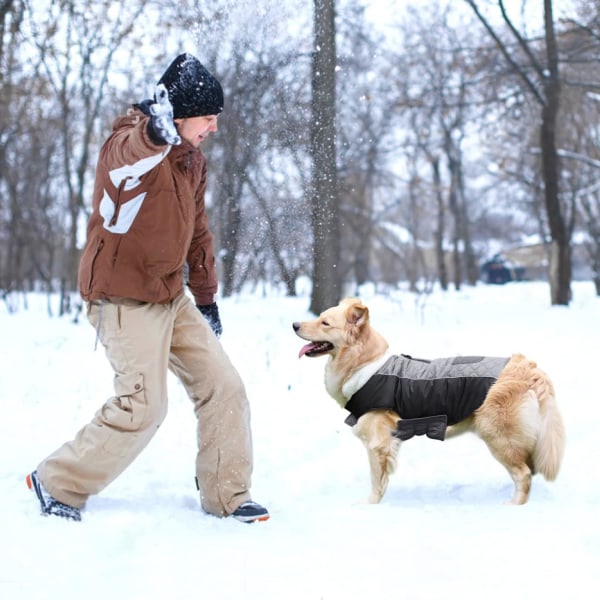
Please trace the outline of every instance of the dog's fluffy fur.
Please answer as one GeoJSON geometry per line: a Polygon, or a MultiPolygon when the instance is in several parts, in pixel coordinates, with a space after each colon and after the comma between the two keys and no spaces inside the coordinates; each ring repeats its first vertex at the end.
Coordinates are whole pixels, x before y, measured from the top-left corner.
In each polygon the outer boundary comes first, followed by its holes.
{"type": "MultiPolygon", "coordinates": [[[[555,393],[551,380],[533,361],[520,354],[514,354],[489,390],[483,403],[470,417],[448,428],[446,438],[470,431],[476,433],[488,446],[493,456],[507,469],[516,487],[510,504],[525,504],[530,492],[532,474],[540,473],[548,480],[554,480],[557,476],[564,451],[565,441],[564,425],[555,400],[555,393]]],[[[329,355],[325,370],[325,385],[328,392],[342,407],[388,357],[388,344],[384,337],[370,326],[368,308],[357,299],[347,298],[338,305],[325,311],[316,320],[292,323],[297,335],[310,343],[302,348],[300,355],[315,356],[329,355]]],[[[400,416],[391,410],[374,410],[364,414],[353,428],[354,433],[363,441],[368,453],[372,486],[369,503],[378,503],[386,492],[389,476],[395,469],[400,440],[392,435],[400,416]]]]}

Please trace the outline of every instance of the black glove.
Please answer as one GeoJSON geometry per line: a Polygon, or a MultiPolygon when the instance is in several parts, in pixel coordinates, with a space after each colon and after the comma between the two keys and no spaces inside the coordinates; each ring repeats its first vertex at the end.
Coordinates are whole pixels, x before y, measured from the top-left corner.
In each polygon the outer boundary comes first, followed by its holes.
{"type": "Polygon", "coordinates": [[[216,303],[205,305],[196,305],[207,321],[213,331],[218,339],[221,335],[223,330],[222,325],[220,318],[218,307],[216,303]]]}
{"type": "Polygon", "coordinates": [[[157,138],[168,144],[177,145],[181,144],[181,138],[178,133],[173,118],[173,108],[169,100],[168,92],[163,83],[156,86],[155,93],[156,102],[149,105],[150,120],[149,125],[154,135],[150,137],[157,138]]]}

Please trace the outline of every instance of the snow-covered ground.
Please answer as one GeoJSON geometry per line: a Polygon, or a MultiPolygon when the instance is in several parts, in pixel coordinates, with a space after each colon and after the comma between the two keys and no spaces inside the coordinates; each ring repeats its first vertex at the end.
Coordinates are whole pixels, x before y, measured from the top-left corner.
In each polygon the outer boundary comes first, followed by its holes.
{"type": "Polygon", "coordinates": [[[112,391],[112,375],[101,348],[94,351],[94,332],[84,318],[78,326],[67,319],[47,318],[45,298],[29,296],[29,309],[10,316],[0,305],[0,400],[4,415],[0,421],[0,598],[8,600],[148,600],[152,599],[345,600],[349,598],[468,599],[592,598],[600,585],[600,401],[597,384],[600,367],[600,303],[590,282],[576,283],[571,307],[550,307],[548,286],[539,282],[468,288],[460,292],[435,293],[420,308],[408,293],[397,293],[392,300],[365,289],[362,298],[370,307],[373,324],[388,337],[392,350],[429,358],[460,354],[508,355],[516,350],[528,354],[553,376],[567,430],[567,449],[559,479],[552,484],[535,477],[530,502],[522,508],[502,505],[513,493],[509,476],[474,435],[441,443],[416,437],[402,445],[398,470],[381,505],[360,504],[370,488],[366,454],[343,421],[346,415],[323,390],[323,359],[297,358],[302,342],[293,333],[291,322],[309,318],[307,297],[249,294],[219,301],[224,327],[223,342],[245,380],[252,406],[255,449],[254,498],[270,508],[271,521],[253,525],[208,516],[200,510],[194,486],[195,426],[191,404],[175,378],[170,380],[170,414],[145,452],[118,480],[89,502],[80,524],[40,516],[37,501],[24,484],[25,473],[87,422],[112,391]]]}

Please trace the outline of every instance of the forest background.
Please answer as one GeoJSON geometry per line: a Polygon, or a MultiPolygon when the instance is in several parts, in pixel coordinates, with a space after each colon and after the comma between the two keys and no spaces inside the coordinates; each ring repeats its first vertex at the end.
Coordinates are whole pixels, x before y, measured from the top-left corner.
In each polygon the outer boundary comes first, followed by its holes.
{"type": "Polygon", "coordinates": [[[569,305],[572,279],[593,279],[600,296],[600,3],[596,0],[439,0],[408,2],[397,0],[183,0],[175,3],[162,0],[0,0],[0,295],[10,310],[17,310],[22,291],[61,292],[60,314],[77,305],[77,266],[90,207],[96,157],[116,115],[153,94],[155,83],[176,53],[193,52],[222,81],[226,102],[217,133],[203,146],[209,162],[208,207],[218,255],[222,296],[231,296],[247,286],[279,287],[292,296],[301,277],[312,280],[311,311],[318,312],[370,281],[382,293],[405,282],[417,293],[477,283],[483,261],[501,252],[508,261],[525,266],[525,277],[547,279],[551,304],[569,305]]]}

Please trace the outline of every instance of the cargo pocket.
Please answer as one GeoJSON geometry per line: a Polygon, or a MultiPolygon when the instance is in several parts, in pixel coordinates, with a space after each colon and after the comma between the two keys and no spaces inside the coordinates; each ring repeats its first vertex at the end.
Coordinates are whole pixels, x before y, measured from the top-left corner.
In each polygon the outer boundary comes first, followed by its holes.
{"type": "Polygon", "coordinates": [[[106,402],[101,411],[102,426],[110,432],[105,441],[104,448],[107,452],[117,456],[126,456],[137,443],[137,439],[141,430],[146,423],[146,417],[148,413],[148,409],[144,386],[143,376],[140,372],[126,375],[117,376],[115,380],[115,391],[116,395],[106,402]]]}

